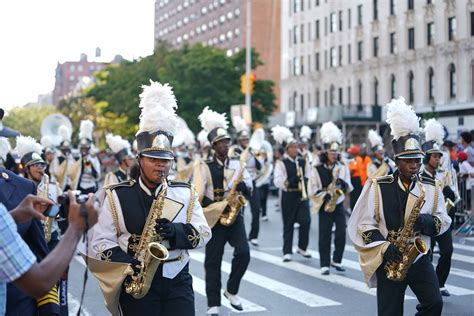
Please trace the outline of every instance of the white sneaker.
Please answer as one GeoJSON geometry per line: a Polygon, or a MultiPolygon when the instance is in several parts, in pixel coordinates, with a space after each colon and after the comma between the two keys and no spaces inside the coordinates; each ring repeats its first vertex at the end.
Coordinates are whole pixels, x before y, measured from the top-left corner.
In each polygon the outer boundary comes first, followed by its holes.
{"type": "Polygon", "coordinates": [[[312,258],[311,254],[308,251],[300,249],[299,247],[297,250],[297,253],[301,255],[306,258],[312,258]]]}
{"type": "Polygon", "coordinates": [[[283,262],[288,262],[292,261],[292,255],[290,254],[285,254],[283,257],[283,262]]]}
{"type": "Polygon", "coordinates": [[[294,223],[294,228],[298,229],[300,226],[300,224],[298,223],[294,223]]]}
{"type": "Polygon", "coordinates": [[[235,309],[239,311],[242,311],[243,309],[240,299],[237,295],[230,294],[227,290],[226,292],[225,290],[224,295],[229,301],[231,306],[235,309]]]}
{"type": "Polygon", "coordinates": [[[265,222],[267,222],[269,220],[268,216],[262,216],[261,220],[265,222]]]}
{"type": "Polygon", "coordinates": [[[329,275],[329,267],[322,267],[321,270],[321,274],[324,275],[329,275]]]}
{"type": "Polygon", "coordinates": [[[211,315],[219,315],[220,309],[220,307],[218,306],[211,306],[213,307],[209,307],[206,313],[206,314],[211,315]]]}
{"type": "Polygon", "coordinates": [[[258,240],[256,239],[250,239],[250,243],[254,246],[259,246],[258,240]]]}

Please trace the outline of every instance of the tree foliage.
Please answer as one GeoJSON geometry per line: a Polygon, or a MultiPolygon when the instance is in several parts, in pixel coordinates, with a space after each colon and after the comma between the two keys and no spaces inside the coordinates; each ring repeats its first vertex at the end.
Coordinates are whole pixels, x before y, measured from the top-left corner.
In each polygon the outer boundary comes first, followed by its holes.
{"type": "Polygon", "coordinates": [[[51,114],[60,112],[52,105],[34,105],[36,106],[20,107],[16,107],[9,111],[7,116],[3,120],[4,126],[14,129],[21,133],[22,135],[31,136],[40,141],[41,137],[41,131],[40,133],[41,124],[46,117],[51,114]]]}

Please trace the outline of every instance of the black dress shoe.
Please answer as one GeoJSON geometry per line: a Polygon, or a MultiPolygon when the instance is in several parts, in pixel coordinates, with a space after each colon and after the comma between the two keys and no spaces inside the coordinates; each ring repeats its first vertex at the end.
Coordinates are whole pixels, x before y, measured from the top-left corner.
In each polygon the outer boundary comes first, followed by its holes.
{"type": "Polygon", "coordinates": [[[440,289],[440,293],[442,296],[449,297],[450,295],[449,291],[448,290],[444,288],[445,289],[440,289]]]}
{"type": "Polygon", "coordinates": [[[243,309],[242,305],[236,295],[229,295],[226,290],[226,292],[224,292],[224,296],[228,299],[231,306],[235,309],[239,311],[243,311],[243,309]]]}

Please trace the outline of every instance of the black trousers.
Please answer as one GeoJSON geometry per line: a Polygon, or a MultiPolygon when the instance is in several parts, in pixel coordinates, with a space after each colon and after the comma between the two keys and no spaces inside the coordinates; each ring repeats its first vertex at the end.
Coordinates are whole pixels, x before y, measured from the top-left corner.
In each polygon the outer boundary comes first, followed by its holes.
{"type": "Polygon", "coordinates": [[[173,279],[164,278],[162,275],[163,268],[161,264],[156,272],[152,285],[147,295],[141,299],[136,299],[122,290],[120,297],[120,307],[125,316],[142,315],[165,316],[172,315],[195,316],[194,295],[192,284],[192,278],[186,265],[180,273],[173,279]]]}
{"type": "Polygon", "coordinates": [[[261,215],[263,216],[267,216],[267,200],[269,192],[269,184],[265,184],[258,188],[259,191],[261,215]]]}
{"type": "MultiPolygon", "coordinates": [[[[212,237],[206,246],[205,268],[206,294],[209,307],[221,305],[221,266],[225,244],[228,242],[234,248],[231,271],[227,284],[227,291],[234,295],[238,293],[241,280],[247,268],[250,261],[250,251],[248,241],[246,235],[243,216],[239,215],[234,223],[230,226],[223,226],[218,222],[212,229],[212,237]]],[[[178,312],[174,315],[180,315],[178,312]]]]}
{"type": "Polygon", "coordinates": [[[341,263],[345,246],[346,234],[346,220],[344,206],[342,201],[341,203],[337,204],[335,210],[331,213],[325,212],[323,208],[319,211],[319,243],[320,265],[322,267],[330,267],[330,254],[332,231],[333,224],[335,223],[336,227],[334,241],[335,249],[333,253],[333,261],[336,263],[341,263]]]}
{"type": "Polygon", "coordinates": [[[404,315],[404,297],[407,286],[409,286],[416,296],[420,304],[417,305],[417,313],[414,315],[428,315],[432,316],[441,315],[443,304],[442,298],[439,291],[437,277],[433,267],[429,260],[428,256],[425,255],[412,265],[408,272],[405,280],[401,282],[392,281],[387,279],[384,269],[385,260],[376,271],[377,281],[377,299],[378,315],[389,316],[404,315]]]}
{"type": "Polygon", "coordinates": [[[438,243],[439,249],[439,253],[440,257],[437,264],[436,268],[436,272],[439,283],[440,288],[444,287],[450,271],[451,265],[451,260],[453,252],[453,246],[452,233],[450,228],[446,232],[439,236],[433,237],[431,240],[431,250],[432,252],[436,242],[438,243]]]}
{"type": "Polygon", "coordinates": [[[257,239],[258,237],[259,232],[260,216],[260,196],[259,191],[256,187],[255,185],[255,181],[253,181],[254,190],[253,191],[249,203],[250,201],[250,210],[251,208],[252,217],[251,228],[249,234],[249,240],[252,239],[257,239]]]}
{"type": "Polygon", "coordinates": [[[301,198],[301,193],[297,192],[283,192],[281,194],[281,202],[283,222],[283,254],[292,254],[294,224],[295,222],[300,223],[298,241],[298,247],[303,250],[307,249],[309,241],[309,233],[311,220],[308,200],[302,201],[301,198]]]}

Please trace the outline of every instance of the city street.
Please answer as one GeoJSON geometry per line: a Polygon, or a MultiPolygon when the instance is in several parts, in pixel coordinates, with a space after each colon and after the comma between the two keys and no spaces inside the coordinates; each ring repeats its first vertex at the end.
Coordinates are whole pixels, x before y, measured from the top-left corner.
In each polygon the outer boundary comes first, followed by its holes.
{"type": "MultiPolygon", "coordinates": [[[[342,264],[346,267],[346,273],[338,273],[332,268],[330,276],[322,276],[319,271],[317,227],[318,217],[312,216],[310,248],[313,259],[306,259],[297,254],[293,254],[293,262],[283,263],[281,250],[282,238],[282,226],[281,215],[277,210],[277,199],[273,197],[268,200],[269,222],[261,222],[260,247],[251,247],[251,261],[239,291],[245,309],[244,314],[263,315],[376,315],[376,301],[375,290],[369,290],[363,281],[363,276],[358,264],[356,252],[348,240],[342,264]]],[[[454,252],[451,271],[446,287],[451,292],[451,297],[443,297],[444,301],[443,315],[471,315],[474,308],[474,239],[462,239],[455,237],[454,252]]],[[[196,315],[204,315],[207,308],[204,277],[204,248],[191,252],[190,270],[193,274],[196,308],[196,315]]],[[[79,303],[83,281],[84,271],[83,260],[78,255],[73,261],[70,268],[69,279],[70,314],[76,313],[79,303]]],[[[84,301],[84,315],[108,315],[107,311],[103,303],[102,295],[93,276],[89,274],[84,301]]],[[[224,286],[229,274],[233,248],[229,246],[226,250],[222,267],[222,280],[224,286]]],[[[416,311],[417,300],[409,289],[406,294],[405,315],[413,315],[416,311]]],[[[234,312],[223,295],[221,315],[228,315],[234,312]]],[[[248,228],[250,224],[250,214],[249,209],[245,215],[248,228]]]]}

